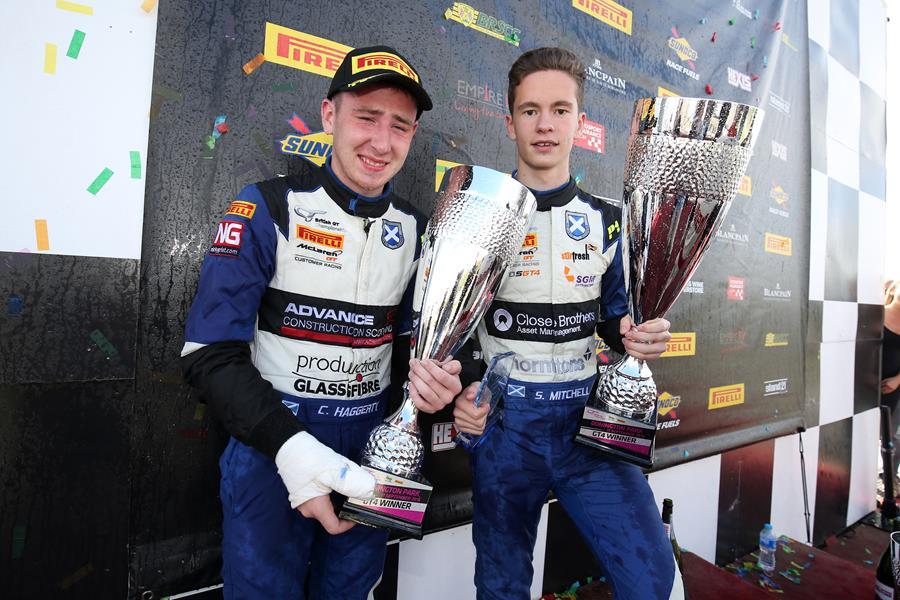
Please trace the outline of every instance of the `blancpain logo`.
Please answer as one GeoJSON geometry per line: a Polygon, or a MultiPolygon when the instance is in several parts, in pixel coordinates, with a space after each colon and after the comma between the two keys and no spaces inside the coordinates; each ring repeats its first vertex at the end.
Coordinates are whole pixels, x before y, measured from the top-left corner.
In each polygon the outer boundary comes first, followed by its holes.
{"type": "Polygon", "coordinates": [[[772,289],[765,286],[763,290],[765,299],[770,300],[790,300],[792,292],[788,289],[782,289],[780,284],[776,284],[776,288],[772,289]]]}
{"type": "Polygon", "coordinates": [[[601,86],[611,91],[621,94],[625,94],[626,90],[626,82],[624,78],[608,74],[603,69],[600,59],[595,59],[593,65],[589,65],[586,70],[587,77],[588,81],[601,86]]]}
{"type": "Polygon", "coordinates": [[[767,381],[764,382],[764,396],[782,395],[788,393],[788,379],[785,378],[767,381]]]}
{"type": "Polygon", "coordinates": [[[347,311],[315,307],[301,304],[289,303],[284,312],[305,317],[314,317],[318,319],[324,319],[343,322],[358,325],[374,325],[374,317],[371,315],[365,315],[347,311]]]}
{"type": "Polygon", "coordinates": [[[716,233],[716,237],[718,240],[727,241],[742,245],[747,245],[749,242],[749,233],[742,233],[738,232],[733,224],[731,224],[728,229],[719,229],[716,233]]]}

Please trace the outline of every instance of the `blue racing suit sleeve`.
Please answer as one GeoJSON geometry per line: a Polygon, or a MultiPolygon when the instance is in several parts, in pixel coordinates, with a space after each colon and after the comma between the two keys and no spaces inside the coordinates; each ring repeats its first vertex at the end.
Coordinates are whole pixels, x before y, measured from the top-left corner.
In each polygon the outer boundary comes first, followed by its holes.
{"type": "Polygon", "coordinates": [[[597,323],[597,333],[610,347],[621,354],[626,353],[619,330],[619,320],[628,313],[628,302],[626,293],[621,248],[622,241],[621,237],[616,244],[613,259],[602,276],[601,281],[600,316],[601,321],[597,323]]]}
{"type": "Polygon", "coordinates": [[[212,245],[202,265],[198,289],[187,319],[181,365],[186,379],[200,394],[229,433],[237,439],[273,458],[286,439],[305,428],[282,402],[281,396],[253,365],[249,344],[253,339],[261,299],[275,271],[275,253],[279,234],[260,191],[254,184],[241,191],[219,225],[212,245]]]}

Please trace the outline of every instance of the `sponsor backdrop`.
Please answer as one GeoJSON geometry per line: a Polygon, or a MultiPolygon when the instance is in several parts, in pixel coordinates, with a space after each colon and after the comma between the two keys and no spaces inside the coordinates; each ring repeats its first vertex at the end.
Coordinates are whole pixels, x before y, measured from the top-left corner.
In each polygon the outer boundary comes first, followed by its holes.
{"type": "MultiPolygon", "coordinates": [[[[883,239],[872,233],[884,215],[884,9],[877,0],[849,9],[843,1],[817,2],[807,38],[807,5],[797,0],[655,2],[598,0],[520,1],[333,2],[324,11],[307,2],[167,1],[159,6],[151,93],[113,120],[120,131],[150,117],[140,261],[129,247],[97,251],[96,220],[130,215],[117,209],[93,220],[86,211],[82,246],[61,246],[56,257],[3,252],[5,318],[0,321],[4,462],[0,469],[4,508],[0,516],[0,577],[15,598],[59,595],[157,597],[218,584],[220,517],[217,459],[226,437],[181,380],[177,363],[184,320],[196,287],[199,266],[235,193],[246,183],[290,172],[299,161],[323,162],[331,137],[322,133],[318,109],[333,70],[351,47],[388,42],[413,61],[436,105],[423,117],[396,190],[427,212],[445,169],[468,162],[510,172],[515,149],[505,134],[507,69],[525,49],[558,44],[577,53],[588,67],[585,95],[586,131],[573,150],[572,174],[591,193],[619,199],[631,105],[639,97],[669,94],[720,98],[760,105],[768,114],[752,161],[724,226],[669,316],[674,334],[667,355],[652,365],[661,396],[657,470],[648,476],[656,495],[674,497],[680,543],[709,560],[722,562],[753,547],[761,523],[770,519],[781,532],[806,540],[800,459],[802,441],[816,541],[863,515],[875,502],[869,485],[874,474],[883,239]]],[[[455,446],[448,412],[421,420],[428,449],[426,473],[436,487],[423,541],[393,541],[378,598],[468,597],[473,565],[468,456],[455,446]]],[[[534,596],[598,572],[558,504],[550,502],[543,513],[535,555],[534,596]]],[[[48,229],[20,206],[12,213],[35,225],[35,250],[46,251],[48,229]]],[[[92,172],[87,193],[98,197],[122,184],[92,172]]],[[[56,2],[59,13],[87,18],[83,4],[56,2]]],[[[135,9],[156,24],[156,3],[134,1],[135,9]]],[[[132,25],[119,15],[101,22],[115,31],[132,25]]],[[[150,84],[150,68],[132,65],[130,74],[150,84]]],[[[120,144],[143,153],[144,141],[128,138],[120,144]]],[[[141,176],[140,158],[131,156],[132,178],[141,176]]],[[[97,73],[119,73],[97,59],[97,73]]],[[[71,84],[75,90],[93,89],[84,81],[71,84]]]]}

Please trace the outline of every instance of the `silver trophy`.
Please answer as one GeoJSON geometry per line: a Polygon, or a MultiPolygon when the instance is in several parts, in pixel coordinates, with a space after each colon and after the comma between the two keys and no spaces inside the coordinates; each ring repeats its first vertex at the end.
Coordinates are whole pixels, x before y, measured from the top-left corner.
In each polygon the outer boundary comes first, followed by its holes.
{"type": "MultiPolygon", "coordinates": [[[[417,314],[411,342],[413,357],[420,359],[432,359],[440,363],[450,359],[470,336],[494,297],[508,265],[519,250],[536,209],[536,199],[527,188],[508,175],[484,167],[458,166],[445,172],[443,186],[425,233],[415,284],[413,303],[417,314]]],[[[348,499],[340,516],[371,525],[391,527],[417,537],[421,537],[421,524],[432,486],[419,475],[425,451],[417,424],[418,411],[409,396],[407,381],[403,387],[404,399],[399,410],[374,429],[364,449],[360,464],[374,474],[377,481],[375,497],[369,500],[348,499]]]]}
{"type": "MultiPolygon", "coordinates": [[[[748,165],[764,113],[756,107],[727,101],[673,97],[641,98],[635,105],[625,163],[622,227],[622,256],[630,315],[635,325],[664,316],[691,277],[726,215],[748,165]]],[[[609,452],[648,468],[652,465],[657,416],[657,389],[645,361],[626,356],[600,374],[597,393],[587,404],[576,440],[609,452]]]]}

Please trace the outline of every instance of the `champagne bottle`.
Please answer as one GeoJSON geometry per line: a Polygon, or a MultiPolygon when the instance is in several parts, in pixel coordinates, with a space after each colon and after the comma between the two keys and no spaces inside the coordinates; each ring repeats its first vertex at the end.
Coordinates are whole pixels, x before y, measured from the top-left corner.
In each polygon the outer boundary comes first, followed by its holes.
{"type": "Polygon", "coordinates": [[[684,570],[682,560],[681,552],[675,536],[673,524],[673,503],[672,499],[664,498],[662,508],[662,518],[665,534],[671,544],[676,563],[676,577],[681,584],[680,586],[684,591],[683,599],[687,600],[687,592],[684,587],[683,576],[684,570]]]}
{"type": "MultiPolygon", "coordinates": [[[[894,600],[894,577],[892,569],[891,552],[891,544],[889,539],[887,547],[883,553],[879,562],[876,573],[875,596],[876,600],[894,600]]],[[[890,520],[892,532],[900,531],[900,519],[894,519],[890,520]]]]}

